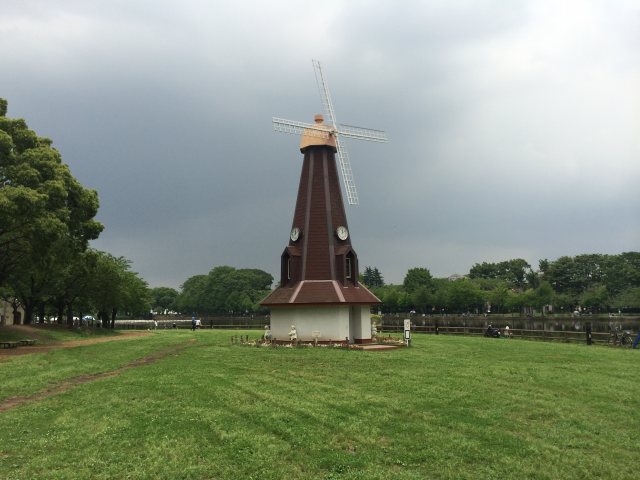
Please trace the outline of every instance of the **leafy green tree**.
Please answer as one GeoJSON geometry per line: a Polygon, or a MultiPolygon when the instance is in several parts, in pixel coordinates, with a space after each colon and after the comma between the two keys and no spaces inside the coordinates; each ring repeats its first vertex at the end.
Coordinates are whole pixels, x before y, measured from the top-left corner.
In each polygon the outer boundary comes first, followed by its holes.
{"type": "Polygon", "coordinates": [[[408,312],[410,305],[410,299],[403,287],[398,285],[386,285],[382,287],[373,288],[373,292],[382,302],[381,310],[385,313],[408,312]]]}
{"type": "Polygon", "coordinates": [[[434,303],[434,296],[431,288],[425,286],[421,286],[416,289],[409,297],[412,304],[416,310],[420,313],[427,313],[431,311],[433,307],[434,303]]]}
{"type": "Polygon", "coordinates": [[[181,313],[193,312],[205,312],[205,305],[207,301],[207,287],[208,275],[195,275],[186,280],[181,287],[181,291],[176,300],[176,307],[181,313]]]}
{"type": "Polygon", "coordinates": [[[176,289],[171,288],[167,287],[155,287],[150,290],[152,300],[152,304],[153,308],[159,308],[163,312],[167,310],[175,310],[175,303],[179,293],[176,289]]]}
{"type": "Polygon", "coordinates": [[[608,256],[603,268],[604,274],[604,283],[610,295],[615,296],[625,290],[636,287],[640,287],[640,252],[624,252],[623,254],[608,256]]]}
{"type": "Polygon", "coordinates": [[[490,263],[484,262],[481,264],[476,264],[470,269],[469,278],[476,279],[481,278],[502,280],[506,282],[513,288],[524,289],[527,285],[527,276],[531,271],[531,267],[524,259],[514,259],[495,263],[490,263]]]}
{"type": "Polygon", "coordinates": [[[404,279],[403,284],[406,293],[410,295],[412,294],[421,287],[425,287],[429,289],[433,289],[433,279],[431,274],[428,269],[420,267],[409,269],[404,279]]]}
{"type": "Polygon", "coordinates": [[[274,278],[268,273],[258,269],[237,269],[227,266],[219,266],[212,269],[208,275],[198,275],[187,280],[182,286],[182,290],[176,302],[181,311],[188,311],[209,314],[221,314],[254,312],[259,309],[259,301],[267,295],[274,278]]]}
{"type": "Polygon", "coordinates": [[[592,290],[601,285],[605,286],[610,296],[614,297],[620,292],[626,289],[640,286],[640,252],[626,252],[618,255],[586,254],[573,257],[563,256],[554,261],[545,260],[540,262],[541,273],[544,279],[551,284],[557,293],[569,295],[577,302],[584,293],[592,290]]]}
{"type": "MultiPolygon", "coordinates": [[[[145,316],[150,312],[151,302],[151,295],[146,281],[135,272],[126,269],[121,275],[121,301],[117,308],[130,317],[136,317],[145,316]]],[[[112,310],[112,329],[115,320],[115,316],[117,312],[112,310]]]]}
{"type": "Polygon", "coordinates": [[[487,300],[491,307],[491,311],[495,313],[500,313],[506,310],[509,294],[509,290],[507,284],[504,282],[498,282],[492,290],[490,290],[487,296],[487,300]]]}
{"type": "Polygon", "coordinates": [[[624,309],[630,308],[635,309],[640,309],[640,287],[634,287],[623,290],[613,299],[612,304],[615,308],[624,309]]]}
{"type": "Polygon", "coordinates": [[[554,293],[553,289],[549,283],[543,280],[537,288],[529,290],[529,305],[542,311],[545,306],[553,303],[554,293]]]}
{"type": "Polygon", "coordinates": [[[598,285],[586,290],[581,296],[580,301],[581,305],[595,312],[604,311],[608,310],[611,304],[611,298],[607,289],[604,285],[598,285]]]}
{"type": "Polygon", "coordinates": [[[447,303],[449,311],[456,312],[481,312],[483,309],[483,295],[481,290],[474,282],[469,279],[462,279],[450,282],[447,294],[447,303]]]}
{"type": "Polygon", "coordinates": [[[526,306],[530,305],[529,296],[526,292],[516,291],[511,290],[508,294],[505,304],[506,311],[513,313],[521,313],[526,306]]]}
{"type": "Polygon", "coordinates": [[[124,312],[129,314],[142,315],[150,310],[150,295],[146,282],[134,272],[130,271],[130,261],[122,257],[116,257],[105,252],[97,252],[96,266],[91,287],[91,300],[103,325],[114,329],[117,312],[124,312]]]}
{"type": "Polygon", "coordinates": [[[42,304],[56,294],[58,273],[65,265],[86,250],[89,240],[97,238],[104,227],[94,219],[98,208],[98,197],[95,191],[84,188],[71,174],[67,165],[63,164],[59,152],[52,147],[49,139],[39,137],[20,119],[10,119],[6,117],[6,101],[0,101],[0,286],[11,289],[25,309],[25,323],[31,323],[35,307],[42,304]]]}
{"type": "Polygon", "coordinates": [[[447,279],[433,279],[433,283],[435,291],[433,295],[433,304],[432,311],[435,313],[441,313],[448,310],[450,306],[449,303],[449,291],[453,283],[447,279]]]}
{"type": "Polygon", "coordinates": [[[87,312],[90,307],[91,300],[89,297],[90,288],[96,271],[96,264],[99,253],[89,248],[88,250],[77,255],[70,259],[58,272],[55,292],[52,297],[51,302],[55,310],[59,323],[63,323],[63,318],[66,314],[66,322],[68,326],[73,326],[74,308],[78,313],[78,317],[82,317],[84,312],[87,312]]]}
{"type": "Polygon", "coordinates": [[[557,293],[554,292],[554,297],[553,304],[555,309],[561,312],[566,312],[568,313],[573,311],[573,307],[579,302],[577,300],[572,298],[570,295],[557,293]]]}

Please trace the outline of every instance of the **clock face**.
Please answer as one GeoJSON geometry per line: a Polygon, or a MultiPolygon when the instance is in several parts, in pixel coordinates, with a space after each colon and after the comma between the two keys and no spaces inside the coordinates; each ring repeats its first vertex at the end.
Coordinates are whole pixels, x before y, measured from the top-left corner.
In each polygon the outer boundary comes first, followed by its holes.
{"type": "Polygon", "coordinates": [[[291,240],[294,242],[298,240],[300,236],[300,229],[297,227],[293,227],[291,231],[290,236],[291,240]]]}
{"type": "Polygon", "coordinates": [[[336,229],[336,233],[339,239],[344,241],[348,238],[349,234],[348,229],[344,226],[340,226],[336,229]]]}

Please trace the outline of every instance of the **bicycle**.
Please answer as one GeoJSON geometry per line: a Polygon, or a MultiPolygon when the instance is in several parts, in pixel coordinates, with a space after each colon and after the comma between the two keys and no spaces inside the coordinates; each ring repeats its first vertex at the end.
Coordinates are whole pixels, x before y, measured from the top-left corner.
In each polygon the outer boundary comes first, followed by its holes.
{"type": "Polygon", "coordinates": [[[624,348],[631,348],[631,347],[635,338],[631,336],[631,332],[626,330],[621,332],[620,333],[617,327],[616,329],[611,331],[608,339],[607,343],[616,346],[621,346],[624,348]]]}
{"type": "Polygon", "coordinates": [[[629,331],[624,331],[620,337],[619,341],[619,345],[623,347],[624,348],[631,348],[634,340],[634,337],[631,336],[631,332],[629,331]]]}

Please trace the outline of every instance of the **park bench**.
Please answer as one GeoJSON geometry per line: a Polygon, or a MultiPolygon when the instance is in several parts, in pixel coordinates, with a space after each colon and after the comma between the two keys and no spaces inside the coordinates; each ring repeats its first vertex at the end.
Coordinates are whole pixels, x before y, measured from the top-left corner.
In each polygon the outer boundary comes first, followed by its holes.
{"type": "Polygon", "coordinates": [[[35,345],[36,341],[36,339],[23,339],[19,341],[19,342],[21,346],[26,346],[35,345]]]}
{"type": "Polygon", "coordinates": [[[0,348],[16,348],[19,344],[21,342],[15,341],[0,341],[0,348]]]}

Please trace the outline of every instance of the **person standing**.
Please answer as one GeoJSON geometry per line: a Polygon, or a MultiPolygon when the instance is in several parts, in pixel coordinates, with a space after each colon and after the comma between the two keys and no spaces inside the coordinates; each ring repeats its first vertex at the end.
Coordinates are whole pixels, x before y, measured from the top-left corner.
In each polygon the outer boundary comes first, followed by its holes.
{"type": "Polygon", "coordinates": [[[196,318],[194,314],[192,317],[191,327],[192,331],[195,331],[196,329],[196,318]]]}

